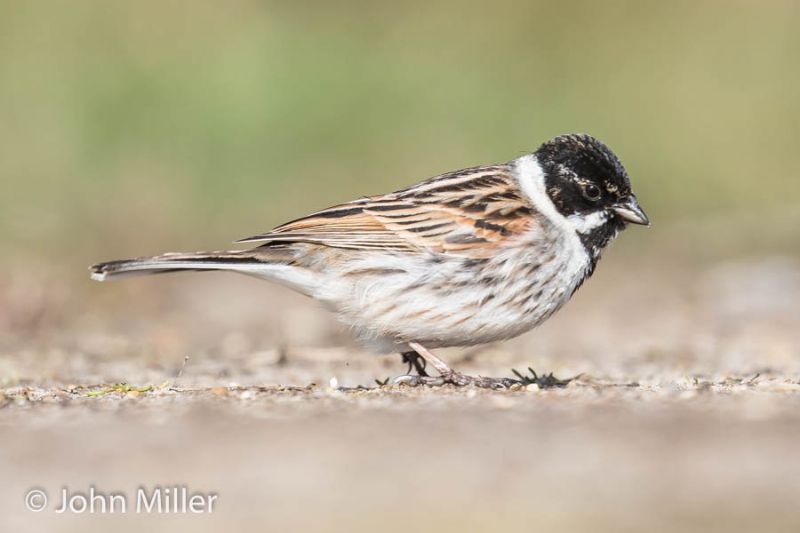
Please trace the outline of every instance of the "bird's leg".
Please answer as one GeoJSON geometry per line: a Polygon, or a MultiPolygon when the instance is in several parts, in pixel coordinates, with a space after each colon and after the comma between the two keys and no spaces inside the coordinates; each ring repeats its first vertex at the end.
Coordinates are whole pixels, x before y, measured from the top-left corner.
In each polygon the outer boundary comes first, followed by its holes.
{"type": "Polygon", "coordinates": [[[450,376],[455,377],[455,373],[447,364],[432,353],[417,343],[408,343],[412,351],[403,353],[403,360],[409,364],[408,373],[395,379],[395,384],[405,384],[414,386],[419,385],[441,385],[450,382],[450,376]],[[435,377],[429,376],[425,370],[428,364],[432,365],[441,376],[435,377]],[[411,365],[416,367],[419,375],[416,376],[410,375],[411,365]]]}
{"type": "Polygon", "coordinates": [[[454,372],[446,363],[421,345],[415,342],[408,342],[409,346],[428,363],[430,363],[443,376],[454,372]]]}
{"type": "Polygon", "coordinates": [[[457,386],[473,385],[484,388],[506,388],[520,382],[511,378],[498,378],[474,377],[460,373],[452,369],[443,361],[418,343],[412,342],[408,344],[414,351],[404,353],[404,359],[409,365],[409,372],[413,361],[417,362],[420,357],[427,363],[431,364],[439,373],[440,377],[431,377],[420,372],[418,376],[405,375],[396,379],[394,383],[401,383],[411,385],[436,385],[451,384],[457,386]],[[417,357],[409,361],[405,356],[411,352],[417,357]]]}
{"type": "Polygon", "coordinates": [[[418,376],[429,377],[426,371],[427,361],[420,356],[416,351],[409,351],[401,353],[403,362],[407,363],[408,366],[406,374],[411,374],[412,368],[416,370],[418,376]]]}

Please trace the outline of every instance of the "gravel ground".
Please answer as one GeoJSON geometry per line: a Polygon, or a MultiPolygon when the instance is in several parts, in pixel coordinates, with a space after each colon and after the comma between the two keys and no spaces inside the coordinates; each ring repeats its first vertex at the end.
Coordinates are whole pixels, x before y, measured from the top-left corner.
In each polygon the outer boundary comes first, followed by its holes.
{"type": "Polygon", "coordinates": [[[222,276],[175,277],[96,285],[17,271],[0,290],[0,531],[219,530],[226,528],[316,531],[383,530],[734,531],[798,531],[800,489],[800,264],[790,259],[742,260],[676,270],[639,260],[636,278],[622,277],[626,257],[604,262],[600,272],[559,316],[532,334],[501,345],[442,352],[442,356],[463,372],[497,376],[528,368],[573,380],[563,387],[520,386],[506,391],[378,385],[374,382],[403,373],[399,356],[376,357],[353,345],[327,314],[295,295],[256,281],[222,276]],[[212,513],[136,513],[132,506],[138,487],[177,486],[218,497],[212,513]],[[63,486],[71,492],[123,492],[131,504],[126,513],[55,513],[63,486]],[[44,512],[26,510],[25,494],[31,488],[42,488],[50,498],[44,512]]]}

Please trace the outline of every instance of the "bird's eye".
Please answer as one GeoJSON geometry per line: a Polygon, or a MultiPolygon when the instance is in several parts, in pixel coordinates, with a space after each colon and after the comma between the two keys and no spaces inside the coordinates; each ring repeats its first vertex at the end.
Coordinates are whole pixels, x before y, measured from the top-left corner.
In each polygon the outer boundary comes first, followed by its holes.
{"type": "Polygon", "coordinates": [[[601,191],[599,187],[593,184],[588,184],[583,190],[584,197],[588,200],[593,202],[599,200],[601,196],[601,191]]]}

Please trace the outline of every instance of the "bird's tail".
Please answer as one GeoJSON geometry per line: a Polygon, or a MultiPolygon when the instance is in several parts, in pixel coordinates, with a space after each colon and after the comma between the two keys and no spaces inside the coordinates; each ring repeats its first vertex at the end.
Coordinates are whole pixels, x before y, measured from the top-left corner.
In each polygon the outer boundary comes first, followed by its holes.
{"type": "Polygon", "coordinates": [[[177,253],[167,253],[156,256],[112,261],[95,264],[90,267],[92,280],[103,281],[111,278],[192,270],[225,270],[257,275],[265,266],[280,263],[266,254],[255,253],[251,250],[242,250],[238,251],[177,253]]]}

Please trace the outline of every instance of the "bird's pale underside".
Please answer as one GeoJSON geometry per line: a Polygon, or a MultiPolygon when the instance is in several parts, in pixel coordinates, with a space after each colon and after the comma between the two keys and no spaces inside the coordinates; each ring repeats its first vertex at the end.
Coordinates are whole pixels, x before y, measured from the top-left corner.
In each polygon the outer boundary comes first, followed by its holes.
{"type": "MultiPolygon", "coordinates": [[[[473,378],[456,373],[427,350],[434,347],[475,345],[514,337],[536,326],[560,308],[591,273],[602,249],[633,217],[626,209],[644,217],[630,191],[612,181],[605,187],[617,196],[611,206],[572,213],[555,202],[547,174],[554,171],[540,161],[537,152],[500,165],[478,167],[447,173],[393,193],[364,198],[317,212],[242,241],[261,244],[254,249],[225,252],[180,253],[104,263],[91,267],[95,280],[123,274],[164,272],[180,270],[225,270],[234,271],[278,282],[322,302],[362,340],[380,352],[396,351],[421,356],[442,374],[441,378],[414,377],[412,381],[496,386],[510,381],[473,378]]],[[[584,176],[576,175],[574,180],[577,188],[584,176]]],[[[577,140],[593,139],[587,136],[572,136],[577,140]]]]}

